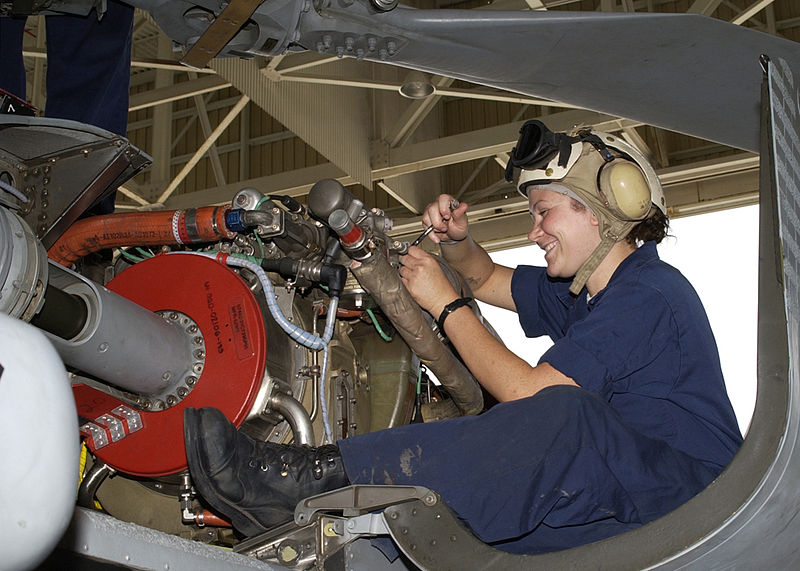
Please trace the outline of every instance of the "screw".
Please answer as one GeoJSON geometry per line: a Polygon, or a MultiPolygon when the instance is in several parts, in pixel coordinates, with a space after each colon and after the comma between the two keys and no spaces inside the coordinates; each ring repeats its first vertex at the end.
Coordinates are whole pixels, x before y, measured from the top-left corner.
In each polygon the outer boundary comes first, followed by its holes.
{"type": "Polygon", "coordinates": [[[185,381],[188,386],[194,386],[197,380],[197,378],[193,376],[188,376],[185,381]]]}
{"type": "Polygon", "coordinates": [[[437,499],[435,495],[433,493],[429,493],[422,499],[423,503],[424,503],[429,506],[435,505],[437,503],[437,499]]]}

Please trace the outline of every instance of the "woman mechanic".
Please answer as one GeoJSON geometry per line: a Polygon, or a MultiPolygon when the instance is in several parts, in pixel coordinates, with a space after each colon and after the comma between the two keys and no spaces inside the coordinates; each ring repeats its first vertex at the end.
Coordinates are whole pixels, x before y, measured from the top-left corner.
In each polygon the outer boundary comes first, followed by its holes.
{"type": "Polygon", "coordinates": [[[187,410],[185,427],[190,473],[199,492],[248,536],[291,519],[295,504],[302,498],[348,484],[420,485],[436,490],[479,539],[511,553],[536,553],[563,549],[610,537],[657,518],[694,496],[722,472],[742,442],[725,388],[714,338],[698,295],[679,272],[659,259],[655,245],[665,236],[667,224],[663,192],[653,169],[633,147],[609,134],[586,130],[571,134],[551,132],[538,120],[526,122],[509,161],[507,176],[528,199],[533,226],[527,237],[545,251],[546,268],[523,266],[513,269],[497,265],[469,235],[465,203],[451,210],[452,198],[444,194],[425,209],[422,224],[434,226],[433,241],[440,243],[442,256],[468,280],[477,299],[517,312],[527,337],[549,335],[554,343],[534,368],[508,350],[485,329],[442,273],[434,257],[413,246],[402,260],[401,277],[416,301],[434,316],[477,380],[501,403],[480,415],[398,427],[315,448],[250,441],[214,409],[187,410]]]}

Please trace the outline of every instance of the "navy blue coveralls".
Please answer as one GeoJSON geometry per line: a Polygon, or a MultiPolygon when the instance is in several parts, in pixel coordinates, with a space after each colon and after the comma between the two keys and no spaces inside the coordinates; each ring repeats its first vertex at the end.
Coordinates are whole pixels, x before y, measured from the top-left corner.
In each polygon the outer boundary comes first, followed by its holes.
{"type": "Polygon", "coordinates": [[[520,266],[512,278],[512,293],[523,329],[529,337],[549,335],[555,344],[540,358],[581,385],[549,387],[530,397],[497,405],[481,415],[400,427],[338,441],[347,474],[353,484],[421,485],[436,490],[476,536],[502,550],[523,554],[559,550],[610,537],[659,517],[697,494],[727,466],[742,440],[724,385],[716,344],[700,299],[686,279],[676,270],[658,259],[655,243],[646,243],[622,262],[605,288],[588,301],[586,289],[576,298],[568,293],[569,282],[547,278],[544,268],[520,266]]]}

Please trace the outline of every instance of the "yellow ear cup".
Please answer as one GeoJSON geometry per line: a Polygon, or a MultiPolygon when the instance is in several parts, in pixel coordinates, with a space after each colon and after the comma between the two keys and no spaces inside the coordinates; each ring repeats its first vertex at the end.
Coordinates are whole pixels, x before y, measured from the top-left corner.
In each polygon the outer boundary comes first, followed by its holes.
{"type": "Polygon", "coordinates": [[[606,196],[616,202],[616,209],[621,218],[629,220],[643,220],[650,211],[651,205],[651,191],[646,179],[640,168],[630,161],[622,159],[617,159],[603,167],[600,173],[600,188],[606,196]]]}

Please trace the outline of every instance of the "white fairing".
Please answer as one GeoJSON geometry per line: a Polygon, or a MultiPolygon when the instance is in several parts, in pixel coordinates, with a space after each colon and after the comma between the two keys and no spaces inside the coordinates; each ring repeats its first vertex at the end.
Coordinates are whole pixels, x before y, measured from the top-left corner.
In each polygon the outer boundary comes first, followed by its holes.
{"type": "Polygon", "coordinates": [[[57,353],[41,331],[15,318],[0,313],[0,456],[0,569],[18,571],[36,567],[53,549],[63,534],[72,516],[77,488],[79,453],[79,442],[76,410],[66,371],[57,353]]]}

